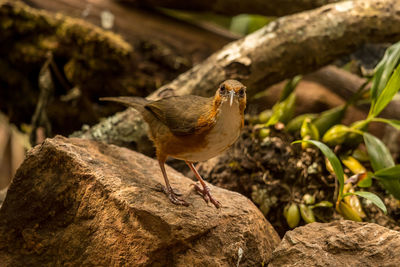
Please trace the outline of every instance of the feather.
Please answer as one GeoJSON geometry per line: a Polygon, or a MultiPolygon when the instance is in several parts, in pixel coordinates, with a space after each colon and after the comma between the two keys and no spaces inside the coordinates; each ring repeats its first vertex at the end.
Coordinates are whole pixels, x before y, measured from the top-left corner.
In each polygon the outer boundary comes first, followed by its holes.
{"type": "Polygon", "coordinates": [[[197,96],[189,95],[187,96],[178,96],[170,97],[149,103],[144,107],[150,111],[171,130],[171,132],[177,135],[185,135],[192,134],[204,130],[203,127],[210,127],[210,125],[199,125],[199,120],[204,114],[208,114],[212,110],[213,98],[208,98],[197,96]]]}

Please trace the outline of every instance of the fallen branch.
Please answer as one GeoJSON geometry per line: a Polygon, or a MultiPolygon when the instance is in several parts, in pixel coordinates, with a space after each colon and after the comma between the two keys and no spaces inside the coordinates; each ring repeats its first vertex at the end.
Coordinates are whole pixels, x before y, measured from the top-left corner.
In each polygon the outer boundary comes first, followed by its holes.
{"type": "MultiPolygon", "coordinates": [[[[328,66],[306,76],[305,79],[316,82],[324,86],[344,99],[350,99],[357,91],[367,80],[337,67],[333,66],[328,66]]],[[[395,99],[383,110],[380,116],[393,119],[400,119],[400,101],[395,99]]],[[[360,108],[368,113],[369,105],[361,105],[360,108]]]]}

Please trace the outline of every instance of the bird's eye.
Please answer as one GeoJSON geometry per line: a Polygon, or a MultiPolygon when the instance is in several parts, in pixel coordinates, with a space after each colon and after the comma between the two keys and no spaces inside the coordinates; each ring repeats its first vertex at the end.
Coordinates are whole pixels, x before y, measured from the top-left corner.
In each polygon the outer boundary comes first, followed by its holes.
{"type": "Polygon", "coordinates": [[[245,95],[245,90],[246,89],[242,88],[238,91],[239,96],[242,97],[245,95]]]}
{"type": "Polygon", "coordinates": [[[220,90],[220,94],[225,94],[226,92],[226,90],[225,85],[221,85],[220,90]]]}

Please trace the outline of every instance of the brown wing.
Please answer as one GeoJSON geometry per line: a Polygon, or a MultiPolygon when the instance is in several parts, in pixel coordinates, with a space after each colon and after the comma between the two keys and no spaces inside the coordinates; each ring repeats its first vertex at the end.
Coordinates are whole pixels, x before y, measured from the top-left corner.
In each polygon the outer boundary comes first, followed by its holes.
{"type": "Polygon", "coordinates": [[[178,96],[165,98],[145,105],[145,108],[149,110],[175,134],[178,135],[185,135],[192,134],[200,130],[204,127],[210,127],[210,124],[207,125],[203,124],[199,127],[198,122],[200,117],[204,116],[210,112],[212,105],[213,98],[208,98],[197,96],[189,95],[187,96],[178,96]]]}

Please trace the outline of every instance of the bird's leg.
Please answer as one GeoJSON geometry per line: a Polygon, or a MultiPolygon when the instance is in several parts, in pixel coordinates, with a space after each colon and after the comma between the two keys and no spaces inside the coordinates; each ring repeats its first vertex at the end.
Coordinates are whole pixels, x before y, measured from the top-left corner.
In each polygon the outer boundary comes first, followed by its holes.
{"type": "Polygon", "coordinates": [[[166,186],[164,187],[163,188],[164,193],[165,193],[173,204],[180,205],[189,206],[189,203],[188,203],[182,199],[179,198],[177,192],[176,194],[170,185],[166,172],[164,164],[166,162],[159,159],[159,163],[165,182],[166,186]]]}
{"type": "Polygon", "coordinates": [[[199,181],[203,188],[202,189],[196,184],[194,184],[195,188],[198,192],[202,194],[203,197],[206,202],[210,201],[216,208],[220,208],[221,206],[220,202],[218,201],[211,195],[209,187],[206,184],[194,166],[193,163],[186,161],[185,160],[186,163],[194,173],[196,177],[199,181]]]}

